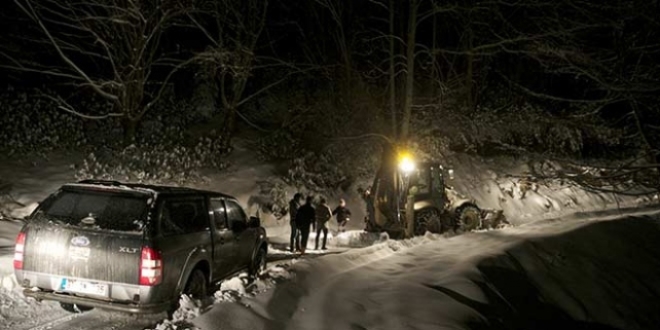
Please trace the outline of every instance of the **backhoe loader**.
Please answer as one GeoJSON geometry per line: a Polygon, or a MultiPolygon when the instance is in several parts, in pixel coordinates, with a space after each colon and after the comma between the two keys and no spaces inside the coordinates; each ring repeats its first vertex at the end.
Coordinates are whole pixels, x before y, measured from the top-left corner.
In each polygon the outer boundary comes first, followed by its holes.
{"type": "Polygon", "coordinates": [[[366,230],[372,232],[387,232],[393,239],[423,235],[428,231],[433,233],[454,232],[458,233],[480,229],[497,227],[507,223],[502,210],[481,210],[473,199],[462,196],[447,184],[447,180],[453,180],[453,170],[444,168],[439,163],[429,162],[416,163],[411,154],[405,152],[389,152],[389,155],[385,155],[371,187],[362,193],[367,205],[366,230]]]}

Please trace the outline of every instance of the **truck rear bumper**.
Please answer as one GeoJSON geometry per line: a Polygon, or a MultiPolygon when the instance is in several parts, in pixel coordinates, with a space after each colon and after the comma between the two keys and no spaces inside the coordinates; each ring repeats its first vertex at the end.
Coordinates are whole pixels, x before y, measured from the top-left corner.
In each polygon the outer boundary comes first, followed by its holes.
{"type": "Polygon", "coordinates": [[[174,304],[170,302],[155,304],[138,304],[119,301],[112,301],[102,300],[59,293],[44,291],[37,291],[30,289],[24,289],[23,294],[27,297],[31,297],[40,300],[51,300],[66,303],[75,304],[103,309],[136,314],[153,314],[168,311],[174,304]]]}

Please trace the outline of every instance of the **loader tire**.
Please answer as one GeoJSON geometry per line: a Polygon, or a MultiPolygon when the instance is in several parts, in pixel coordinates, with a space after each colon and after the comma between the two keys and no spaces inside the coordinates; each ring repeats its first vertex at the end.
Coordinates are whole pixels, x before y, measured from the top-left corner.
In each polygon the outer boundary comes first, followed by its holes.
{"type": "Polygon", "coordinates": [[[458,233],[462,233],[475,230],[481,228],[482,224],[481,218],[481,214],[480,210],[476,206],[470,204],[459,207],[456,211],[456,230],[458,233]]]}
{"type": "Polygon", "coordinates": [[[416,212],[415,217],[414,236],[420,236],[424,235],[428,231],[434,233],[439,233],[442,231],[442,227],[440,213],[435,209],[424,209],[416,212]]]}

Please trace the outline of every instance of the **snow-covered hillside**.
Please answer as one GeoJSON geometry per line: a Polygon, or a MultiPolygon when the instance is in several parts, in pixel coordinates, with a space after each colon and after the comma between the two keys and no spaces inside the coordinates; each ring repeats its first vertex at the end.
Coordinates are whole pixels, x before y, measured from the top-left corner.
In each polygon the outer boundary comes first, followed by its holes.
{"type": "MultiPolygon", "coordinates": [[[[229,279],[223,290],[216,294],[214,307],[204,312],[193,307],[180,310],[178,323],[162,322],[158,329],[338,329],[496,329],[590,328],[653,329],[660,321],[654,308],[660,300],[660,287],[653,281],[660,277],[660,229],[658,217],[611,219],[626,212],[649,212],[642,205],[657,204],[657,197],[644,198],[617,196],[607,193],[588,192],[560,181],[545,182],[529,190],[524,181],[529,169],[525,162],[506,158],[486,160],[458,156],[451,165],[456,171],[456,179],[451,184],[461,193],[473,196],[482,207],[502,210],[515,227],[451,237],[432,235],[401,241],[388,240],[387,236],[362,232],[363,202],[355,191],[337,192],[330,200],[331,205],[343,196],[354,213],[350,232],[334,236],[332,221],[328,255],[313,253],[298,260],[283,251],[288,243],[288,220],[262,215],[270,237],[274,263],[263,281],[247,289],[240,278],[229,279]]],[[[24,329],[58,319],[54,329],[142,329],[146,325],[132,319],[95,311],[73,320],[53,302],[38,303],[23,297],[12,275],[12,249],[21,221],[0,220],[0,329],[24,329]]],[[[74,180],[69,157],[54,157],[40,163],[8,162],[0,165],[0,176],[13,183],[12,197],[21,204],[4,204],[1,209],[18,218],[30,213],[39,201],[62,184],[74,180]]],[[[239,145],[229,159],[231,165],[226,172],[209,173],[205,182],[189,185],[235,195],[244,205],[258,190],[257,181],[274,178],[273,166],[259,162],[248,148],[239,145]]],[[[307,247],[313,248],[313,234],[307,247]]]]}
{"type": "MultiPolygon", "coordinates": [[[[531,182],[534,178],[527,160],[503,157],[485,159],[466,155],[456,155],[447,160],[446,167],[455,169],[455,180],[447,181],[461,194],[474,198],[481,208],[502,209],[508,220],[515,224],[520,224],[580,212],[629,207],[658,202],[658,196],[627,196],[586,190],[562,180],[531,182]]],[[[22,217],[30,213],[37,203],[64,183],[74,181],[73,164],[80,161],[81,155],[52,155],[47,159],[6,161],[0,164],[0,177],[12,184],[12,198],[25,206],[12,203],[0,203],[0,210],[15,217],[22,217]]],[[[259,193],[258,183],[265,180],[277,180],[274,166],[259,160],[248,141],[236,139],[235,148],[226,160],[229,166],[225,171],[206,171],[203,182],[190,182],[187,186],[224,192],[237,197],[242,204],[247,206],[249,199],[259,193]]],[[[338,191],[328,197],[329,205],[336,205],[339,198],[345,198],[353,214],[352,221],[347,225],[351,229],[364,229],[365,204],[357,192],[357,186],[345,191],[338,191]]],[[[275,236],[285,235],[288,230],[288,219],[278,219],[262,213],[262,222],[271,228],[270,233],[275,236]]],[[[297,191],[294,187],[287,187],[288,199],[297,191]]],[[[371,184],[368,180],[359,184],[364,187],[371,184]]],[[[250,212],[254,214],[256,208],[250,208],[250,212]]]]}

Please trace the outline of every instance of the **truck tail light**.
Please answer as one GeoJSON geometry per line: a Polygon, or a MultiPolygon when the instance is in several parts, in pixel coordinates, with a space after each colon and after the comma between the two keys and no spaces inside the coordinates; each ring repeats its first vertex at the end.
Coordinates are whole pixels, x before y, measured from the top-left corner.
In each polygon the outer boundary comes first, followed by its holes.
{"type": "Polygon", "coordinates": [[[13,263],[14,269],[18,270],[22,270],[23,268],[24,253],[25,249],[26,233],[22,232],[20,232],[16,238],[15,251],[13,263]]]}
{"type": "Polygon", "coordinates": [[[139,285],[152,286],[161,283],[162,279],[162,259],[160,253],[154,249],[147,246],[143,246],[141,251],[140,270],[139,285]]]}

